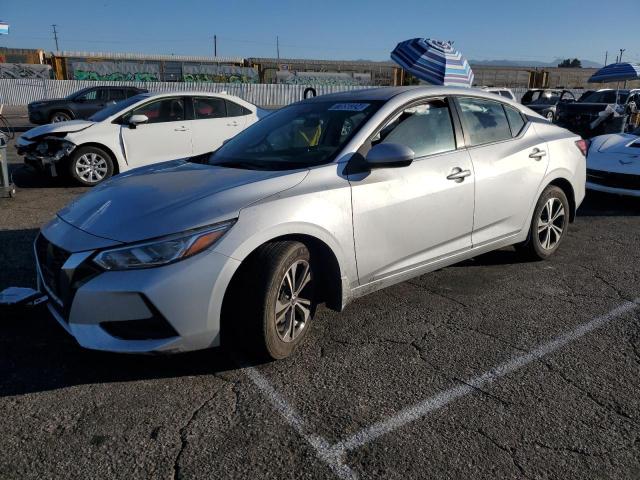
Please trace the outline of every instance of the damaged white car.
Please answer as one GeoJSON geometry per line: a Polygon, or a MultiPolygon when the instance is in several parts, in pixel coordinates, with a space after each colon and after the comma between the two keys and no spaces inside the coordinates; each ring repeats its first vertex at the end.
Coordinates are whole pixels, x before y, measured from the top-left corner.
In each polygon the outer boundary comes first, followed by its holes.
{"type": "Polygon", "coordinates": [[[67,174],[82,185],[93,186],[118,173],[134,168],[154,163],[199,155],[216,150],[224,142],[255,122],[266,113],[255,106],[235,96],[200,92],[171,92],[167,93],[148,93],[137,95],[102,110],[86,120],[77,120],[40,126],[25,132],[16,142],[18,154],[23,155],[25,163],[38,169],[48,171],[53,175],[67,174]]]}

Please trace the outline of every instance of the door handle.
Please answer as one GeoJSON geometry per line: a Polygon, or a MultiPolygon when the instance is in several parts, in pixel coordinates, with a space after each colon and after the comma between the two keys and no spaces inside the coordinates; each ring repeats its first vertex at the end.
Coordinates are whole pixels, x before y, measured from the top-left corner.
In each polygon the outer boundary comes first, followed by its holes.
{"type": "Polygon", "coordinates": [[[452,173],[446,177],[449,180],[453,180],[457,183],[459,183],[463,182],[465,178],[471,175],[471,171],[469,170],[464,170],[458,167],[455,167],[452,171],[452,173]]]}
{"type": "Polygon", "coordinates": [[[184,127],[180,127],[182,128],[175,128],[174,131],[186,131],[188,130],[184,127]]]}
{"type": "Polygon", "coordinates": [[[529,157],[538,161],[541,160],[542,157],[546,156],[546,151],[538,148],[534,148],[532,152],[529,155],[529,157]]]}
{"type": "Polygon", "coordinates": [[[237,121],[233,121],[233,122],[228,123],[225,125],[230,126],[238,126],[238,122],[237,121]]]}

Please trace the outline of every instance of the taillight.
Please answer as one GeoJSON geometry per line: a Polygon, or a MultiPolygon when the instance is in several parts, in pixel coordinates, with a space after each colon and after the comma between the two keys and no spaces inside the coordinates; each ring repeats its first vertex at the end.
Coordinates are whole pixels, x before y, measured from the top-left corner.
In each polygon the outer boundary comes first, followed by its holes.
{"type": "Polygon", "coordinates": [[[581,139],[575,142],[575,143],[578,148],[585,157],[587,156],[588,148],[589,150],[590,140],[581,139]]]}

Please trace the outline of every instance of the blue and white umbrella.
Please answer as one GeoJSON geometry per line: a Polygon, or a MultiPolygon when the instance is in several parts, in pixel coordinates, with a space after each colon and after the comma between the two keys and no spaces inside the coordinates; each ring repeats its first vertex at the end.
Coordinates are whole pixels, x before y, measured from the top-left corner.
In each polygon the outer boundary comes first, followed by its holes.
{"type": "Polygon", "coordinates": [[[391,53],[391,59],[416,77],[430,84],[437,85],[471,87],[475,78],[467,60],[456,50],[452,46],[451,42],[445,42],[429,39],[417,38],[400,42],[391,53]]]}
{"type": "Polygon", "coordinates": [[[600,69],[593,75],[589,78],[588,82],[593,83],[616,82],[618,81],[635,80],[640,79],[640,64],[635,64],[623,62],[624,63],[616,63],[608,65],[600,69]]]}

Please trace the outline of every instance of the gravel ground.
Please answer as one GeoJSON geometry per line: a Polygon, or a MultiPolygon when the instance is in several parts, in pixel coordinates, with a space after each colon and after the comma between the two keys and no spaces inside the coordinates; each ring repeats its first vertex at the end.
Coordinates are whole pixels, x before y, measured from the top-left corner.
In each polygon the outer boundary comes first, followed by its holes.
{"type": "MultiPolygon", "coordinates": [[[[43,309],[0,313],[0,479],[83,478],[417,478],[475,478],[640,479],[640,308],[631,303],[640,297],[640,201],[590,194],[559,253],[547,262],[522,263],[510,248],[497,251],[361,298],[340,314],[325,310],[319,313],[307,342],[292,359],[248,367],[216,350],[166,357],[113,355],[82,350],[43,309]],[[623,304],[624,309],[577,329],[623,304]],[[477,377],[490,370],[490,381],[480,381],[477,377]],[[512,367],[494,369],[505,362],[512,367]]],[[[39,228],[61,207],[86,190],[41,177],[21,168],[10,145],[10,161],[19,190],[16,199],[0,201],[0,290],[10,285],[34,285],[35,279],[31,244],[39,228]]]]}

